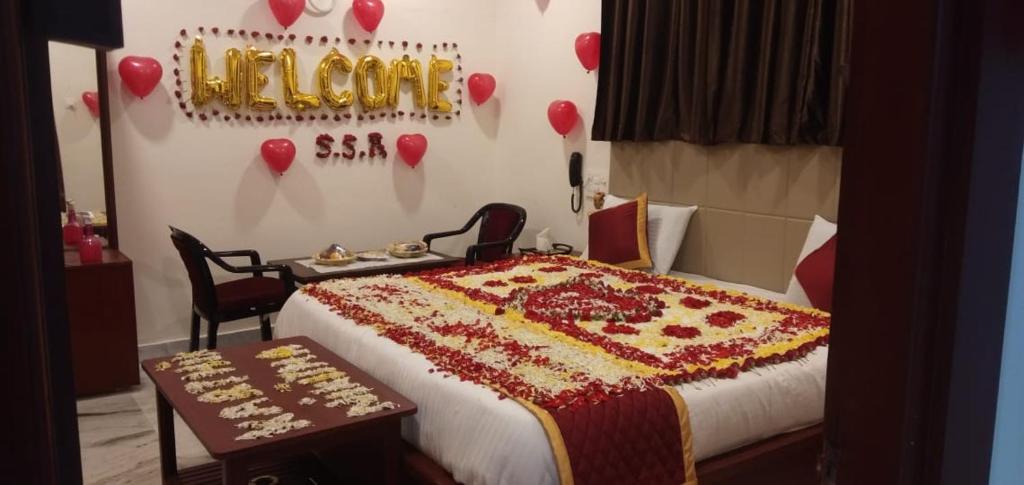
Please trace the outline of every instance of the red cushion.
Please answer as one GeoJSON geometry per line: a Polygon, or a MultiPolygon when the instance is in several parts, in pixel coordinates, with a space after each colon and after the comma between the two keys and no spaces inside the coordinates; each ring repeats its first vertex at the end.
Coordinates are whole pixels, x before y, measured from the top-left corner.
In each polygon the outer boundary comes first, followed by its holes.
{"type": "Polygon", "coordinates": [[[796,278],[814,307],[822,310],[831,312],[835,259],[836,236],[834,235],[817,249],[808,254],[797,266],[795,270],[796,278]]]}
{"type": "MultiPolygon", "coordinates": [[[[481,224],[478,240],[479,243],[494,242],[509,239],[520,220],[520,214],[512,210],[499,208],[494,208],[487,213],[481,224]]],[[[495,247],[482,250],[478,253],[478,261],[493,261],[507,255],[510,248],[500,247],[495,247]]]]}
{"type": "Polygon", "coordinates": [[[589,218],[589,233],[588,250],[590,259],[631,269],[646,269],[652,267],[647,237],[647,195],[643,194],[635,200],[591,214],[589,218]]]}
{"type": "Polygon", "coordinates": [[[484,220],[481,224],[479,240],[480,243],[499,241],[511,237],[513,230],[520,220],[520,215],[512,210],[500,208],[492,208],[486,215],[484,220]]]}
{"type": "Polygon", "coordinates": [[[219,310],[224,311],[244,310],[256,306],[285,300],[288,294],[283,283],[280,279],[264,277],[250,277],[219,284],[215,286],[219,310]]]}

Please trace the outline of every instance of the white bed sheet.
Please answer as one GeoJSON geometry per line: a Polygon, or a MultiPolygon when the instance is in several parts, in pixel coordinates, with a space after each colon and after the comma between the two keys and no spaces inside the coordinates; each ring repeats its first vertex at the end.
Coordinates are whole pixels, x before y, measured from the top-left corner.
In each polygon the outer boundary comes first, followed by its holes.
{"type": "MultiPolygon", "coordinates": [[[[490,388],[427,372],[434,367],[422,356],[334,313],[314,299],[297,291],[287,302],[275,321],[278,337],[307,335],[417,403],[418,414],[404,419],[402,429],[404,438],[451,472],[456,480],[467,485],[494,484],[559,484],[554,459],[542,426],[528,410],[511,400],[500,400],[490,388]]],[[[744,372],[736,379],[710,380],[678,386],[689,408],[695,458],[701,460],[768,437],[809,426],[821,421],[823,416],[827,348],[819,348],[801,360],[744,372]]],[[[681,276],[735,289],[736,285],[685,274],[681,276]]],[[[760,296],[778,299],[782,295],[755,288],[760,296]]]]}
{"type": "Polygon", "coordinates": [[[752,295],[772,300],[792,303],[785,293],[780,293],[754,286],[737,283],[727,282],[702,275],[677,271],[670,271],[668,275],[679,277],[695,283],[704,284],[711,284],[724,289],[739,291],[752,295]]]}

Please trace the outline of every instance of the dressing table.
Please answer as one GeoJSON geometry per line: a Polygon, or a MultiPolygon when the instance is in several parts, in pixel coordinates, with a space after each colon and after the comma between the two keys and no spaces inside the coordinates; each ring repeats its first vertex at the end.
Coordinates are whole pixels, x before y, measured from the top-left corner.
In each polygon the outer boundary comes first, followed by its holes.
{"type": "Polygon", "coordinates": [[[80,397],[111,392],[139,384],[138,350],[132,260],[118,250],[117,224],[111,148],[106,53],[74,45],[49,42],[53,106],[60,158],[60,201],[73,200],[77,208],[96,215],[97,233],[104,241],[101,261],[82,262],[77,246],[65,246],[64,258],[67,307],[76,395],[80,397]],[[97,97],[99,109],[91,111],[85,103],[86,93],[97,97]]]}

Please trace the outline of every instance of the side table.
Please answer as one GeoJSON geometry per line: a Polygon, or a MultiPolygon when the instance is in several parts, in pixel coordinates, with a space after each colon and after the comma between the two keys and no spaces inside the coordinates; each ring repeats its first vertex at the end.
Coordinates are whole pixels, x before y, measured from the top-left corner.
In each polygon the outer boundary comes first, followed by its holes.
{"type": "Polygon", "coordinates": [[[358,457],[357,469],[342,470],[355,473],[374,483],[393,484],[399,480],[402,453],[401,418],[416,413],[415,404],[307,337],[294,337],[212,351],[217,355],[198,353],[146,360],[142,365],[145,372],[155,382],[162,477],[165,484],[221,483],[231,485],[247,484],[254,478],[270,475],[265,482],[285,485],[292,483],[338,483],[331,477],[339,449],[358,457]],[[256,358],[258,353],[269,350],[293,357],[307,356],[306,361],[321,366],[297,371],[330,378],[317,381],[360,385],[380,403],[392,403],[392,409],[383,408],[365,415],[349,416],[353,407],[343,404],[332,407],[325,405],[334,398],[302,379],[292,380],[285,389],[285,363],[303,361],[299,359],[272,365],[277,359],[256,358]],[[221,462],[181,470],[177,468],[173,427],[176,410],[213,458],[221,462]],[[273,436],[244,440],[236,439],[241,435],[264,426],[240,428],[239,424],[249,420],[265,423],[274,418],[287,418],[288,413],[294,415],[287,422],[307,422],[308,426],[295,428],[273,436]],[[260,408],[279,407],[278,412],[239,417],[221,417],[223,410],[251,401],[260,408]],[[200,382],[212,383],[227,378],[227,383],[200,390],[186,388],[186,384],[200,382]],[[195,377],[195,366],[210,363],[215,375],[195,377]],[[220,402],[201,402],[200,397],[208,401],[217,395],[243,396],[220,402]],[[328,368],[337,371],[317,373],[316,368],[328,368]],[[246,387],[259,393],[239,392],[246,387]],[[198,364],[183,364],[189,357],[198,364]],[[318,461],[317,456],[331,458],[318,461]]]}

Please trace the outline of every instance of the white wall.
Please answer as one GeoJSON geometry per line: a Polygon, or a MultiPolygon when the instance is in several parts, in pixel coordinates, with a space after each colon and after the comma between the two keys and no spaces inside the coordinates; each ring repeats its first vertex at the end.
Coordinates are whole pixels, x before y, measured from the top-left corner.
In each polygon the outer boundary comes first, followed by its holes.
{"type": "MultiPolygon", "coordinates": [[[[520,201],[528,211],[528,225],[522,243],[532,247],[535,231],[550,226],[554,238],[582,249],[586,243],[586,213],[592,206],[588,199],[579,215],[570,210],[571,189],[568,185],[568,158],[576,150],[583,155],[585,177],[593,176],[606,181],[608,176],[610,143],[589,141],[597,83],[597,72],[587,73],[576,58],[574,47],[575,38],[580,33],[600,30],[600,1],[557,1],[537,0],[533,1],[501,1],[496,9],[499,21],[498,44],[505,47],[493,60],[500,63],[499,71],[503,80],[500,113],[501,128],[497,143],[495,179],[500,180],[501,196],[520,201]],[[580,115],[577,127],[564,139],[552,130],[546,116],[548,105],[553,99],[566,99],[575,102],[580,115]]],[[[499,109],[496,104],[487,109],[499,109]]]]}
{"type": "Polygon", "coordinates": [[[78,211],[105,211],[104,188],[99,123],[90,113],[80,97],[84,91],[96,91],[97,85],[95,54],[92,49],[50,41],[49,50],[54,116],[60,152],[66,199],[73,201],[78,211]]]}
{"type": "MultiPolygon", "coordinates": [[[[1019,483],[1024,473],[1024,463],[1021,459],[1024,448],[1024,416],[1020,413],[1024,406],[1024,314],[1024,190],[1019,195],[1007,312],[1003,343],[1002,362],[990,477],[990,485],[1019,483]]],[[[1024,189],[1024,172],[1020,188],[1024,189]]]]}
{"type": "MultiPolygon", "coordinates": [[[[228,28],[280,32],[264,1],[238,0],[160,2],[123,0],[125,48],[110,53],[112,130],[121,250],[134,260],[140,344],[187,337],[190,291],[182,264],[168,241],[168,223],[190,231],[216,249],[257,248],[266,259],[307,255],[335,240],[355,249],[378,247],[394,239],[416,238],[429,231],[458,227],[484,202],[500,200],[521,204],[529,211],[528,229],[520,243],[532,246],[532,235],[539,227],[552,226],[557,239],[580,245],[585,238],[585,221],[569,212],[566,168],[569,151],[584,151],[587,171],[607,176],[607,144],[587,142],[597,74],[586,74],[575,59],[573,40],[579,32],[599,29],[599,2],[499,2],[387,0],[385,17],[373,39],[430,43],[458,41],[465,75],[478,71],[494,73],[498,83],[495,100],[476,108],[466,95],[461,119],[446,123],[414,121],[336,122],[260,125],[191,120],[182,114],[174,97],[173,45],[181,28],[207,27],[207,45],[214,74],[222,72],[222,51],[228,46],[245,48],[241,41],[226,42],[222,32],[228,28]],[[394,159],[394,149],[386,162],[321,163],[315,156],[315,135],[354,133],[362,142],[370,131],[381,131],[389,148],[400,133],[423,132],[431,143],[423,162],[414,171],[394,159]],[[161,85],[145,100],[134,99],[121,85],[115,66],[127,54],[159,58],[166,71],[161,85]],[[283,177],[272,176],[259,156],[259,145],[265,138],[288,136],[297,144],[296,161],[283,177]],[[553,132],[546,119],[547,104],[556,97],[574,100],[586,122],[565,141],[553,132]],[[221,27],[221,39],[208,34],[211,26],[221,27]]],[[[350,2],[338,0],[336,10],[322,17],[303,15],[290,30],[303,38],[306,34],[364,38],[348,11],[350,2]]],[[[298,44],[300,86],[310,92],[313,69],[326,50],[298,44]]],[[[254,325],[251,321],[222,326],[222,331],[254,325]]],[[[266,92],[280,95],[273,75],[266,92]]],[[[346,44],[343,53],[360,52],[346,44]]],[[[418,57],[430,58],[426,48],[418,57]]]]}

